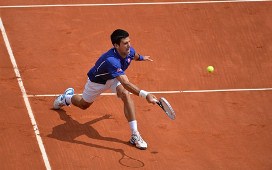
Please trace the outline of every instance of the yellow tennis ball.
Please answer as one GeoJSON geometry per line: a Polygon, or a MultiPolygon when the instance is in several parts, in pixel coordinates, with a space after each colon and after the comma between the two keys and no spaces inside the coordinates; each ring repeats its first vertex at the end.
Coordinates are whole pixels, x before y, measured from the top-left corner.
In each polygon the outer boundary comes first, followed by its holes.
{"type": "Polygon", "coordinates": [[[207,69],[207,71],[211,73],[214,72],[214,67],[212,66],[208,66],[207,69]]]}

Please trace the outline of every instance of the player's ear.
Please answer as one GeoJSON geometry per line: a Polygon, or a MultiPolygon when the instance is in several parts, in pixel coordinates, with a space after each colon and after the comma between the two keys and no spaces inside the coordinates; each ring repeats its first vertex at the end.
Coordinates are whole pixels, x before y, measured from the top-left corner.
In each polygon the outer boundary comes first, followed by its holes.
{"type": "Polygon", "coordinates": [[[119,46],[116,42],[114,45],[113,43],[114,48],[119,48],[119,46]]]}

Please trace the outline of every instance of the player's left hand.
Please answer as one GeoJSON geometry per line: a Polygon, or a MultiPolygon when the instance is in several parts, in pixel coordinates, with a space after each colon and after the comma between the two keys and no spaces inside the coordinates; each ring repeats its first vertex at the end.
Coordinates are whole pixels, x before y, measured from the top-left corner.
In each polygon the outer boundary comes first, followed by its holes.
{"type": "Polygon", "coordinates": [[[149,57],[151,56],[143,56],[143,60],[146,61],[154,61],[149,57]]]}

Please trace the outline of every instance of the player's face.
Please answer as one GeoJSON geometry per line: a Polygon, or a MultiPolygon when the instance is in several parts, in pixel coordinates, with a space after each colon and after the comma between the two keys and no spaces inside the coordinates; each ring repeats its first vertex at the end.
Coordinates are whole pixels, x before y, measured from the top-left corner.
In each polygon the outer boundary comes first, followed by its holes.
{"type": "Polygon", "coordinates": [[[130,38],[128,37],[126,38],[121,39],[120,45],[115,45],[115,47],[120,55],[125,58],[130,52],[130,38]]]}

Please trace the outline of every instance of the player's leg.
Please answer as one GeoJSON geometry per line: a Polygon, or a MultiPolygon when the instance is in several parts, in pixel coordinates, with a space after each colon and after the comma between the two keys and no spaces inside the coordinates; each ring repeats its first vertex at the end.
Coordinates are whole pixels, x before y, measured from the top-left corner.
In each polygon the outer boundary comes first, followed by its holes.
{"type": "Polygon", "coordinates": [[[127,120],[129,122],[136,120],[135,112],[135,108],[134,103],[131,97],[131,96],[127,90],[121,85],[120,85],[116,88],[117,96],[120,97],[124,104],[124,113],[127,120]]]}
{"type": "Polygon", "coordinates": [[[63,94],[56,98],[56,99],[54,102],[54,109],[59,109],[64,106],[68,106],[71,104],[84,110],[91,106],[92,104],[99,95],[107,88],[105,85],[101,84],[94,83],[92,82],[88,79],[85,85],[85,87],[82,96],[74,94],[74,89],[72,88],[68,88],[63,94]]]}
{"type": "Polygon", "coordinates": [[[93,102],[90,103],[85,101],[82,96],[78,95],[73,95],[71,98],[71,102],[74,106],[78,107],[83,110],[85,110],[91,106],[93,102]]]}
{"type": "Polygon", "coordinates": [[[136,117],[135,112],[135,108],[134,103],[129,92],[122,86],[120,82],[116,80],[115,84],[113,86],[112,91],[117,93],[117,96],[123,101],[124,105],[124,113],[126,118],[129,123],[130,128],[132,133],[130,141],[131,144],[136,145],[137,148],[141,149],[145,149],[147,148],[147,144],[142,138],[138,130],[136,117]],[[117,91],[114,91],[115,90],[117,91]]]}

